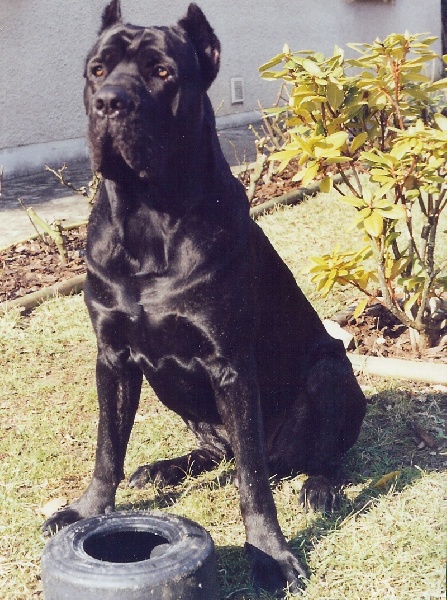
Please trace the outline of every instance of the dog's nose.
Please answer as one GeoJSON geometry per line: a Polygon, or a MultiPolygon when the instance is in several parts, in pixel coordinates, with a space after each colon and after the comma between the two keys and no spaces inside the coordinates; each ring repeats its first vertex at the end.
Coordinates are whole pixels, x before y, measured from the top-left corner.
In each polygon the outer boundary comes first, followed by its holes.
{"type": "Polygon", "coordinates": [[[129,110],[131,103],[130,99],[124,90],[117,86],[108,85],[99,90],[94,99],[94,106],[95,110],[100,116],[112,118],[121,116],[129,110]]]}

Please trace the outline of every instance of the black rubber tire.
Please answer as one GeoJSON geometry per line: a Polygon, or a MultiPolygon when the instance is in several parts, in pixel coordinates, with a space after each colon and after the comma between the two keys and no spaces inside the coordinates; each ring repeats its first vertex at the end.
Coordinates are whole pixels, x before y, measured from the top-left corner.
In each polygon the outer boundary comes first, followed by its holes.
{"type": "Polygon", "coordinates": [[[116,512],[83,520],[64,528],[47,542],[42,555],[42,580],[45,600],[219,600],[219,591],[214,546],[211,536],[199,525],[187,519],[165,513],[116,512]]]}

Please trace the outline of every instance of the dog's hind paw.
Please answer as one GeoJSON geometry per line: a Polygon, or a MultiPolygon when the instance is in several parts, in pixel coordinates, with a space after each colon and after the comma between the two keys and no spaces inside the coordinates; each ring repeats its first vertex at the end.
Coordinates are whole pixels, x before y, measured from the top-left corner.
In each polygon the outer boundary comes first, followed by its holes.
{"type": "Polygon", "coordinates": [[[322,512],[331,512],[336,509],[339,502],[339,496],[330,481],[326,477],[319,475],[311,476],[304,482],[300,492],[299,499],[300,504],[306,509],[310,508],[315,511],[322,512]]]}
{"type": "Polygon", "coordinates": [[[205,471],[213,470],[217,463],[215,455],[206,449],[196,449],[187,454],[170,459],[160,460],[150,464],[140,466],[129,479],[129,486],[139,488],[145,487],[148,483],[152,483],[159,487],[164,487],[178,484],[182,481],[189,475],[194,477],[205,471]]]}
{"type": "Polygon", "coordinates": [[[134,487],[140,489],[151,483],[159,487],[165,487],[169,485],[175,485],[181,481],[186,477],[186,471],[174,460],[162,460],[146,465],[140,466],[131,476],[128,483],[129,487],[134,487]]]}

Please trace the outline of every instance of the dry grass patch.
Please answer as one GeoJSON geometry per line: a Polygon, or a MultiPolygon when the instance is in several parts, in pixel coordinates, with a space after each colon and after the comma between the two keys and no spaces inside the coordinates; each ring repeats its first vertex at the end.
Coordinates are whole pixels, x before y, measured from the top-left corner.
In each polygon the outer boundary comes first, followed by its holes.
{"type": "Polygon", "coordinates": [[[391,491],[363,509],[348,516],[338,530],[316,540],[311,556],[310,565],[314,569],[312,578],[303,598],[310,600],[366,599],[371,600],[406,600],[423,599],[432,600],[445,598],[445,529],[447,476],[445,472],[441,473],[421,474],[421,478],[401,491],[391,491]]]}

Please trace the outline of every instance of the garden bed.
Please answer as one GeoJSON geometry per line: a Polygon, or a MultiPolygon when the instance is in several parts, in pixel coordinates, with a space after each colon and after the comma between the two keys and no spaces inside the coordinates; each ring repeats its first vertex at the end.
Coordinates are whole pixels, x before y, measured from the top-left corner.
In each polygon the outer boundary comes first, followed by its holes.
{"type": "MultiPolygon", "coordinates": [[[[409,331],[407,327],[401,324],[383,305],[377,303],[369,306],[360,318],[351,320],[343,327],[354,336],[354,344],[359,354],[377,357],[419,360],[426,362],[447,362],[447,343],[426,350],[422,355],[412,349],[409,331]]],[[[447,331],[443,331],[446,336],[447,331]]]]}
{"type": "Polygon", "coordinates": [[[20,242],[0,251],[0,269],[2,284],[0,291],[0,302],[10,301],[76,276],[86,272],[85,260],[86,226],[82,226],[76,229],[70,230],[65,233],[66,239],[67,263],[63,262],[53,242],[46,237],[32,239],[20,242]]]}

